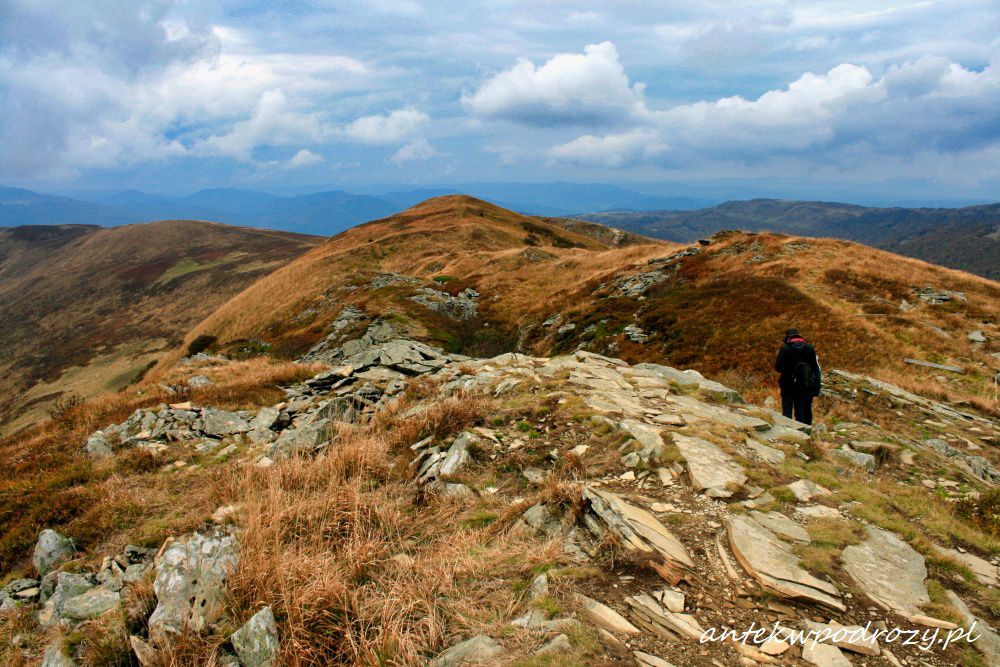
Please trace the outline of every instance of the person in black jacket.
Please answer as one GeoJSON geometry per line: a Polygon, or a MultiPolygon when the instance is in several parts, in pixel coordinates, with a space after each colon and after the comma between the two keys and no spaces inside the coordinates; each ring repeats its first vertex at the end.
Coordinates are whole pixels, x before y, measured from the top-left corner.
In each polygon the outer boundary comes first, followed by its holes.
{"type": "Polygon", "coordinates": [[[781,374],[779,380],[782,402],[782,412],[785,417],[792,418],[806,424],[812,424],[812,399],[819,395],[821,387],[821,372],[815,350],[799,333],[796,329],[790,329],[786,332],[782,347],[778,353],[774,369],[781,374]]]}

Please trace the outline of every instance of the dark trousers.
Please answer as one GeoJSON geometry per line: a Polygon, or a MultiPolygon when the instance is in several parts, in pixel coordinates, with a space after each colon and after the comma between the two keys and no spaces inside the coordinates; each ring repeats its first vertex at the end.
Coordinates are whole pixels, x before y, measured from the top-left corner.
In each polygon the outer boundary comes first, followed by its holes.
{"type": "Polygon", "coordinates": [[[782,412],[785,417],[794,419],[799,422],[812,425],[812,406],[813,396],[806,394],[802,394],[795,392],[782,392],[782,412]]]}

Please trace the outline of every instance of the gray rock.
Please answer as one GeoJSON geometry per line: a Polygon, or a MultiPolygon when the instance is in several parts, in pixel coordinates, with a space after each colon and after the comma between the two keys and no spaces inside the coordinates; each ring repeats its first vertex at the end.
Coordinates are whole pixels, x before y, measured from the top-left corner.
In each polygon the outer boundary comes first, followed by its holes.
{"type": "Polygon", "coordinates": [[[798,501],[807,502],[815,497],[832,494],[830,490],[823,487],[808,479],[800,479],[788,485],[788,487],[798,501]]]}
{"type": "Polygon", "coordinates": [[[566,634],[558,634],[547,643],[535,651],[535,654],[540,656],[549,655],[557,655],[570,651],[572,648],[569,638],[566,634]]]}
{"type": "Polygon", "coordinates": [[[754,511],[749,514],[755,521],[782,538],[805,543],[810,542],[810,537],[806,529],[788,517],[778,512],[771,512],[765,513],[754,511]]]}
{"type": "Polygon", "coordinates": [[[869,472],[874,472],[876,468],[876,461],[874,455],[843,449],[836,449],[831,451],[831,454],[847,461],[857,467],[863,468],[869,472]]]}
{"type": "Polygon", "coordinates": [[[924,557],[896,535],[888,531],[870,525],[866,527],[868,536],[864,542],[846,547],[841,556],[844,569],[870,598],[886,610],[893,611],[908,619],[922,615],[920,608],[931,601],[924,583],[927,575],[924,557]]]}
{"type": "Polygon", "coordinates": [[[649,512],[632,505],[613,493],[592,487],[584,487],[583,498],[590,503],[590,512],[614,534],[626,549],[659,556],[667,568],[681,573],[693,570],[694,564],[683,543],[649,512]]]}
{"type": "Polygon", "coordinates": [[[946,590],[945,594],[949,602],[959,613],[962,619],[962,625],[967,629],[973,628],[973,636],[979,635],[973,646],[987,658],[988,664],[992,666],[1000,665],[1000,635],[982,619],[975,616],[963,600],[950,590],[946,590]]]}
{"type": "Polygon", "coordinates": [[[479,635],[455,645],[445,651],[431,661],[429,667],[459,667],[463,665],[485,665],[494,664],[497,659],[505,653],[505,649],[488,635],[479,635]]]}
{"type": "Polygon", "coordinates": [[[85,452],[92,458],[97,459],[109,457],[113,454],[113,448],[109,438],[103,431],[95,431],[88,439],[84,447],[85,452]]]}
{"type": "Polygon", "coordinates": [[[231,637],[231,642],[243,667],[270,667],[274,664],[278,654],[279,644],[277,627],[270,607],[264,607],[252,617],[238,630],[231,637]]]}
{"type": "Polygon", "coordinates": [[[720,449],[702,438],[674,435],[674,442],[687,462],[692,485],[696,491],[711,490],[727,494],[719,497],[729,497],[734,487],[738,487],[745,483],[747,478],[741,465],[720,449]]]}
{"type": "Polygon", "coordinates": [[[249,425],[250,429],[272,429],[278,421],[280,416],[280,412],[277,408],[271,407],[262,407],[257,413],[254,418],[250,420],[249,425]]]}
{"type": "Polygon", "coordinates": [[[75,554],[75,548],[72,540],[51,529],[45,529],[40,534],[33,553],[32,562],[35,568],[42,577],[62,563],[73,558],[75,554]]]}
{"type": "Polygon", "coordinates": [[[840,600],[836,587],[815,577],[802,568],[790,545],[784,542],[768,529],[746,515],[731,515],[725,519],[731,549],[737,560],[747,572],[767,589],[788,598],[806,601],[840,611],[847,609],[840,600]]]}
{"type": "Polygon", "coordinates": [[[187,379],[186,383],[188,387],[195,388],[210,386],[216,384],[208,378],[202,375],[196,375],[187,379]]]}
{"type": "Polygon", "coordinates": [[[239,433],[244,433],[250,430],[249,424],[241,417],[237,413],[220,410],[213,408],[205,408],[202,413],[202,430],[205,434],[213,436],[221,436],[239,433]]]}
{"type": "Polygon", "coordinates": [[[969,333],[967,337],[970,342],[979,344],[987,342],[987,340],[984,334],[981,330],[974,330],[969,333]]]}
{"type": "Polygon", "coordinates": [[[81,595],[94,588],[95,584],[91,576],[63,572],[59,572],[56,576],[56,583],[52,594],[46,604],[52,613],[50,620],[62,619],[64,606],[72,599],[81,595]]]}
{"type": "Polygon", "coordinates": [[[306,424],[287,429],[280,434],[275,442],[268,448],[267,455],[272,459],[286,458],[292,456],[310,454],[329,442],[333,432],[332,423],[327,419],[319,419],[306,424]]]}
{"type": "Polygon", "coordinates": [[[828,644],[811,641],[806,641],[802,651],[802,658],[807,662],[818,667],[851,667],[851,663],[842,653],[837,647],[828,644]]]}
{"type": "Polygon", "coordinates": [[[642,632],[618,612],[604,604],[584,595],[577,593],[574,598],[581,606],[581,615],[597,627],[605,629],[612,633],[628,635],[638,635],[642,632]]]}
{"type": "Polygon", "coordinates": [[[120,601],[119,593],[107,587],[101,586],[91,589],[79,595],[70,598],[61,604],[59,615],[60,619],[77,622],[94,619],[117,607],[120,601]]]}
{"type": "Polygon", "coordinates": [[[469,432],[463,431],[455,440],[447,452],[440,466],[438,474],[442,476],[449,476],[457,474],[464,469],[471,459],[470,446],[475,445],[478,441],[476,437],[469,432]]]}
{"type": "Polygon", "coordinates": [[[174,542],[166,549],[156,569],[154,588],[158,603],[149,621],[150,636],[154,639],[164,639],[187,628],[195,632],[201,632],[220,618],[225,608],[226,580],[230,570],[238,563],[238,544],[234,535],[220,530],[212,534],[193,533],[174,542]]]}
{"type": "Polygon", "coordinates": [[[785,458],[785,453],[778,449],[770,447],[759,442],[752,438],[747,438],[746,444],[760,459],[773,466],[777,466],[784,462],[785,458]]]}
{"type": "Polygon", "coordinates": [[[76,667],[76,663],[66,652],[61,639],[58,639],[48,646],[43,656],[41,667],[76,667]]]}

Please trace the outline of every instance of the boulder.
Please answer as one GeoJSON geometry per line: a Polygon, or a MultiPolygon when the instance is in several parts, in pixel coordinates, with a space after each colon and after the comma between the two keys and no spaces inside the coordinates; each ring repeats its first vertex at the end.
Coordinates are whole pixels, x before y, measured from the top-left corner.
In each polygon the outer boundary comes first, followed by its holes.
{"type": "Polygon", "coordinates": [[[61,604],[59,615],[60,619],[76,622],[94,619],[117,607],[120,601],[120,594],[110,588],[102,586],[92,588],[81,594],[70,598],[61,604]]]}
{"type": "Polygon", "coordinates": [[[250,429],[272,429],[278,422],[280,415],[280,411],[274,407],[262,407],[257,413],[254,418],[250,420],[249,425],[250,429]]]}
{"type": "Polygon", "coordinates": [[[868,536],[862,543],[846,547],[841,556],[844,569],[854,580],[865,594],[884,609],[898,613],[905,618],[912,620],[916,617],[922,617],[921,607],[929,603],[930,599],[924,583],[927,573],[924,557],[896,535],[888,531],[870,525],[866,527],[868,536]]]}
{"type": "Polygon", "coordinates": [[[248,422],[234,412],[225,411],[213,408],[205,408],[202,412],[202,430],[205,434],[218,437],[240,433],[244,433],[250,430],[248,422]]]}
{"type": "Polygon", "coordinates": [[[320,419],[283,431],[275,442],[267,448],[267,456],[274,460],[312,453],[329,442],[333,432],[332,423],[327,419],[320,419]]]}
{"type": "Polygon", "coordinates": [[[252,617],[238,630],[231,636],[230,640],[243,667],[271,667],[277,659],[279,644],[277,627],[270,607],[264,607],[252,617]]]}
{"type": "Polygon", "coordinates": [[[113,454],[113,448],[109,437],[102,431],[96,431],[88,438],[84,448],[85,452],[92,458],[97,459],[109,457],[113,454]]]}
{"type": "Polygon", "coordinates": [[[731,549],[737,560],[747,573],[767,589],[784,597],[811,602],[835,610],[842,611],[846,609],[840,599],[836,587],[815,577],[802,568],[790,545],[782,541],[769,530],[746,515],[732,515],[725,519],[731,549]]]}
{"type": "Polygon", "coordinates": [[[59,572],[56,576],[55,585],[51,596],[46,603],[46,607],[49,612],[48,617],[49,622],[62,618],[65,605],[74,598],[84,594],[96,586],[91,576],[63,572],[59,572]]]}
{"type": "Polygon", "coordinates": [[[76,551],[72,540],[51,529],[45,529],[40,534],[33,553],[32,562],[39,574],[43,576],[50,572],[58,565],[72,558],[76,551]]]}
{"type": "Polygon", "coordinates": [[[487,635],[480,635],[459,643],[446,650],[431,661],[428,667],[460,667],[464,665],[490,665],[495,664],[497,658],[504,654],[505,650],[501,645],[487,635]]]}
{"type": "Polygon", "coordinates": [[[238,544],[234,535],[222,530],[209,534],[196,532],[175,541],[164,552],[157,566],[154,587],[158,603],[149,620],[150,637],[155,640],[164,639],[187,628],[195,632],[202,632],[221,617],[225,608],[225,589],[227,576],[238,560],[238,544]]]}
{"type": "Polygon", "coordinates": [[[687,462],[693,488],[697,491],[715,490],[718,497],[728,497],[734,488],[742,485],[747,479],[742,466],[715,445],[701,438],[684,436],[674,434],[674,442],[687,462]]]}

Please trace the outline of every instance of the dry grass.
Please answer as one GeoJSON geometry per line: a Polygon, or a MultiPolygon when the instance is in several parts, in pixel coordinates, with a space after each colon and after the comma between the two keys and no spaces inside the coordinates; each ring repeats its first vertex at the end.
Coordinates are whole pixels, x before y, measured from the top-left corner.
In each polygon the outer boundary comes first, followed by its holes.
{"type": "MultiPolygon", "coordinates": [[[[0,472],[0,571],[26,569],[25,561],[42,527],[57,528],[74,538],[82,549],[124,547],[126,533],[134,540],[156,544],[172,532],[194,528],[218,505],[211,485],[204,482],[216,473],[208,469],[165,475],[157,474],[160,465],[179,456],[189,460],[193,453],[176,445],[158,459],[138,452],[123,452],[109,460],[97,463],[88,460],[82,448],[91,432],[125,420],[135,409],[178,400],[156,385],[146,384],[142,394],[132,391],[106,395],[70,408],[60,418],[0,442],[6,466],[0,472]]],[[[189,397],[197,403],[233,409],[252,408],[276,402],[284,396],[276,385],[299,381],[317,372],[319,368],[257,358],[208,371],[218,384],[195,392],[189,397]]]]}
{"type": "Polygon", "coordinates": [[[519,603],[514,584],[529,578],[534,567],[554,557],[545,545],[526,543],[487,522],[476,521],[485,510],[442,499],[419,505],[405,470],[409,452],[402,446],[421,434],[449,435],[481,418],[487,405],[465,398],[448,399],[410,422],[391,415],[379,417],[377,425],[345,435],[319,460],[292,459],[267,470],[236,471],[222,483],[222,496],[242,507],[241,564],[231,580],[232,606],[238,623],[266,605],[271,605],[282,629],[282,665],[365,664],[415,664],[454,640],[454,632],[467,635],[497,627],[519,603]]]}

